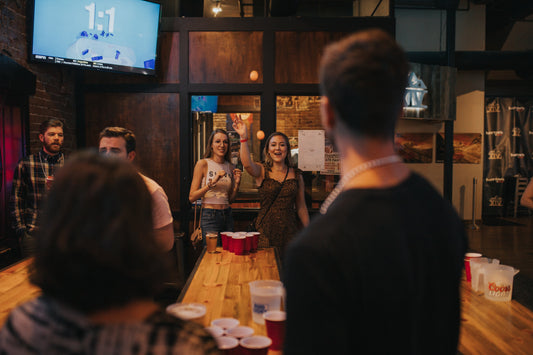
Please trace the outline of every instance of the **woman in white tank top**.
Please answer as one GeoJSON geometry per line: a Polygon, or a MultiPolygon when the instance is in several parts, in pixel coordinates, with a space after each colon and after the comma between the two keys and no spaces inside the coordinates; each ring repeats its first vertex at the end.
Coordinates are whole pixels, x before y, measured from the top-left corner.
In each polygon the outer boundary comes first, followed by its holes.
{"type": "Polygon", "coordinates": [[[235,198],[239,187],[242,171],[234,167],[230,162],[229,136],[225,130],[220,129],[216,129],[209,138],[204,159],[199,160],[195,166],[189,196],[191,204],[201,198],[203,207],[201,224],[204,243],[205,243],[205,233],[212,231],[216,232],[229,231],[233,231],[233,219],[230,204],[235,198]]]}

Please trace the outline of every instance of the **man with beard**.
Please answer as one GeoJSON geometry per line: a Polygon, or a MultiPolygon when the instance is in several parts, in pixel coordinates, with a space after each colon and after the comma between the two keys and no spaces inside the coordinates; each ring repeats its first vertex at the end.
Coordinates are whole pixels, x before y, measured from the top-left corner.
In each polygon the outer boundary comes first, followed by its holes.
{"type": "Polygon", "coordinates": [[[17,167],[14,172],[13,183],[13,206],[12,210],[14,227],[21,247],[23,256],[29,256],[33,251],[33,236],[37,227],[37,221],[39,208],[44,196],[53,183],[54,177],[58,169],[64,165],[64,156],[61,150],[64,141],[63,128],[63,122],[58,119],[49,119],[41,123],[40,128],[39,140],[42,142],[42,148],[38,153],[30,155],[20,160],[17,167]]]}

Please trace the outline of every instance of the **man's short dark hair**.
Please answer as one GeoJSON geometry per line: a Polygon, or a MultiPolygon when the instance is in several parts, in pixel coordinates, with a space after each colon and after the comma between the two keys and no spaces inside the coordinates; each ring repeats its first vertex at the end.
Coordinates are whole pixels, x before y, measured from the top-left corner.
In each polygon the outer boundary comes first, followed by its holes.
{"type": "Polygon", "coordinates": [[[134,134],[131,130],[121,127],[106,127],[100,132],[99,139],[100,141],[104,137],[123,137],[126,142],[126,149],[127,153],[129,153],[136,150],[136,138],[134,134]]]}
{"type": "Polygon", "coordinates": [[[359,135],[384,138],[391,138],[394,133],[395,124],[401,111],[403,98],[408,76],[409,66],[404,51],[388,33],[379,29],[370,29],[353,34],[342,40],[326,47],[321,63],[320,73],[321,93],[328,98],[337,118],[346,125],[351,132],[359,135]]]}
{"type": "Polygon", "coordinates": [[[40,134],[45,134],[47,130],[51,127],[59,127],[63,129],[64,127],[64,123],[60,119],[52,118],[53,119],[48,119],[42,122],[39,129],[40,134]]]}
{"type": "Polygon", "coordinates": [[[30,280],[43,290],[44,295],[50,296],[84,313],[88,313],[124,304],[131,300],[152,297],[159,291],[168,275],[168,264],[155,240],[152,220],[151,197],[145,183],[132,164],[117,158],[99,155],[95,152],[82,152],[72,157],[58,172],[44,206],[36,244],[34,267],[30,280]]]}

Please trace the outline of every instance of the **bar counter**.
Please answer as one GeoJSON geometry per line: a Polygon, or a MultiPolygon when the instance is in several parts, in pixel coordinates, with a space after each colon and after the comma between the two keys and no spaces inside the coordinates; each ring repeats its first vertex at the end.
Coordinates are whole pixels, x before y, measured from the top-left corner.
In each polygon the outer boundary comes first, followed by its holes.
{"type": "MultiPolygon", "coordinates": [[[[218,249],[219,253],[213,254],[203,252],[178,299],[179,302],[204,303],[208,312],[199,322],[204,325],[208,325],[212,319],[223,317],[233,317],[239,319],[242,324],[250,326],[260,335],[266,335],[265,326],[252,322],[250,307],[249,281],[264,279],[279,279],[279,261],[274,249],[264,249],[250,255],[240,256],[218,249]]],[[[533,354],[533,311],[514,300],[510,302],[498,302],[487,300],[484,296],[472,291],[464,279],[461,288],[461,302],[462,306],[461,331],[459,342],[459,354],[533,354]]],[[[28,282],[28,268],[32,259],[26,259],[0,271],[0,326],[4,323],[11,309],[39,295],[41,290],[28,282]]],[[[271,355],[280,354],[280,352],[269,351],[271,355]]]]}

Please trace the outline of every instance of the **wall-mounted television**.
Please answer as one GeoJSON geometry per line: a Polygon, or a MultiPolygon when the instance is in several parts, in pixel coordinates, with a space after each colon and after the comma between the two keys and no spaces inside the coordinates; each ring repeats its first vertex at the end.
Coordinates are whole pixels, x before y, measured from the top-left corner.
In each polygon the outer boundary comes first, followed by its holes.
{"type": "Polygon", "coordinates": [[[33,0],[33,6],[30,11],[31,30],[30,37],[30,61],[52,63],[76,67],[118,72],[124,72],[155,75],[161,5],[157,1],[149,0],[33,0]]]}

